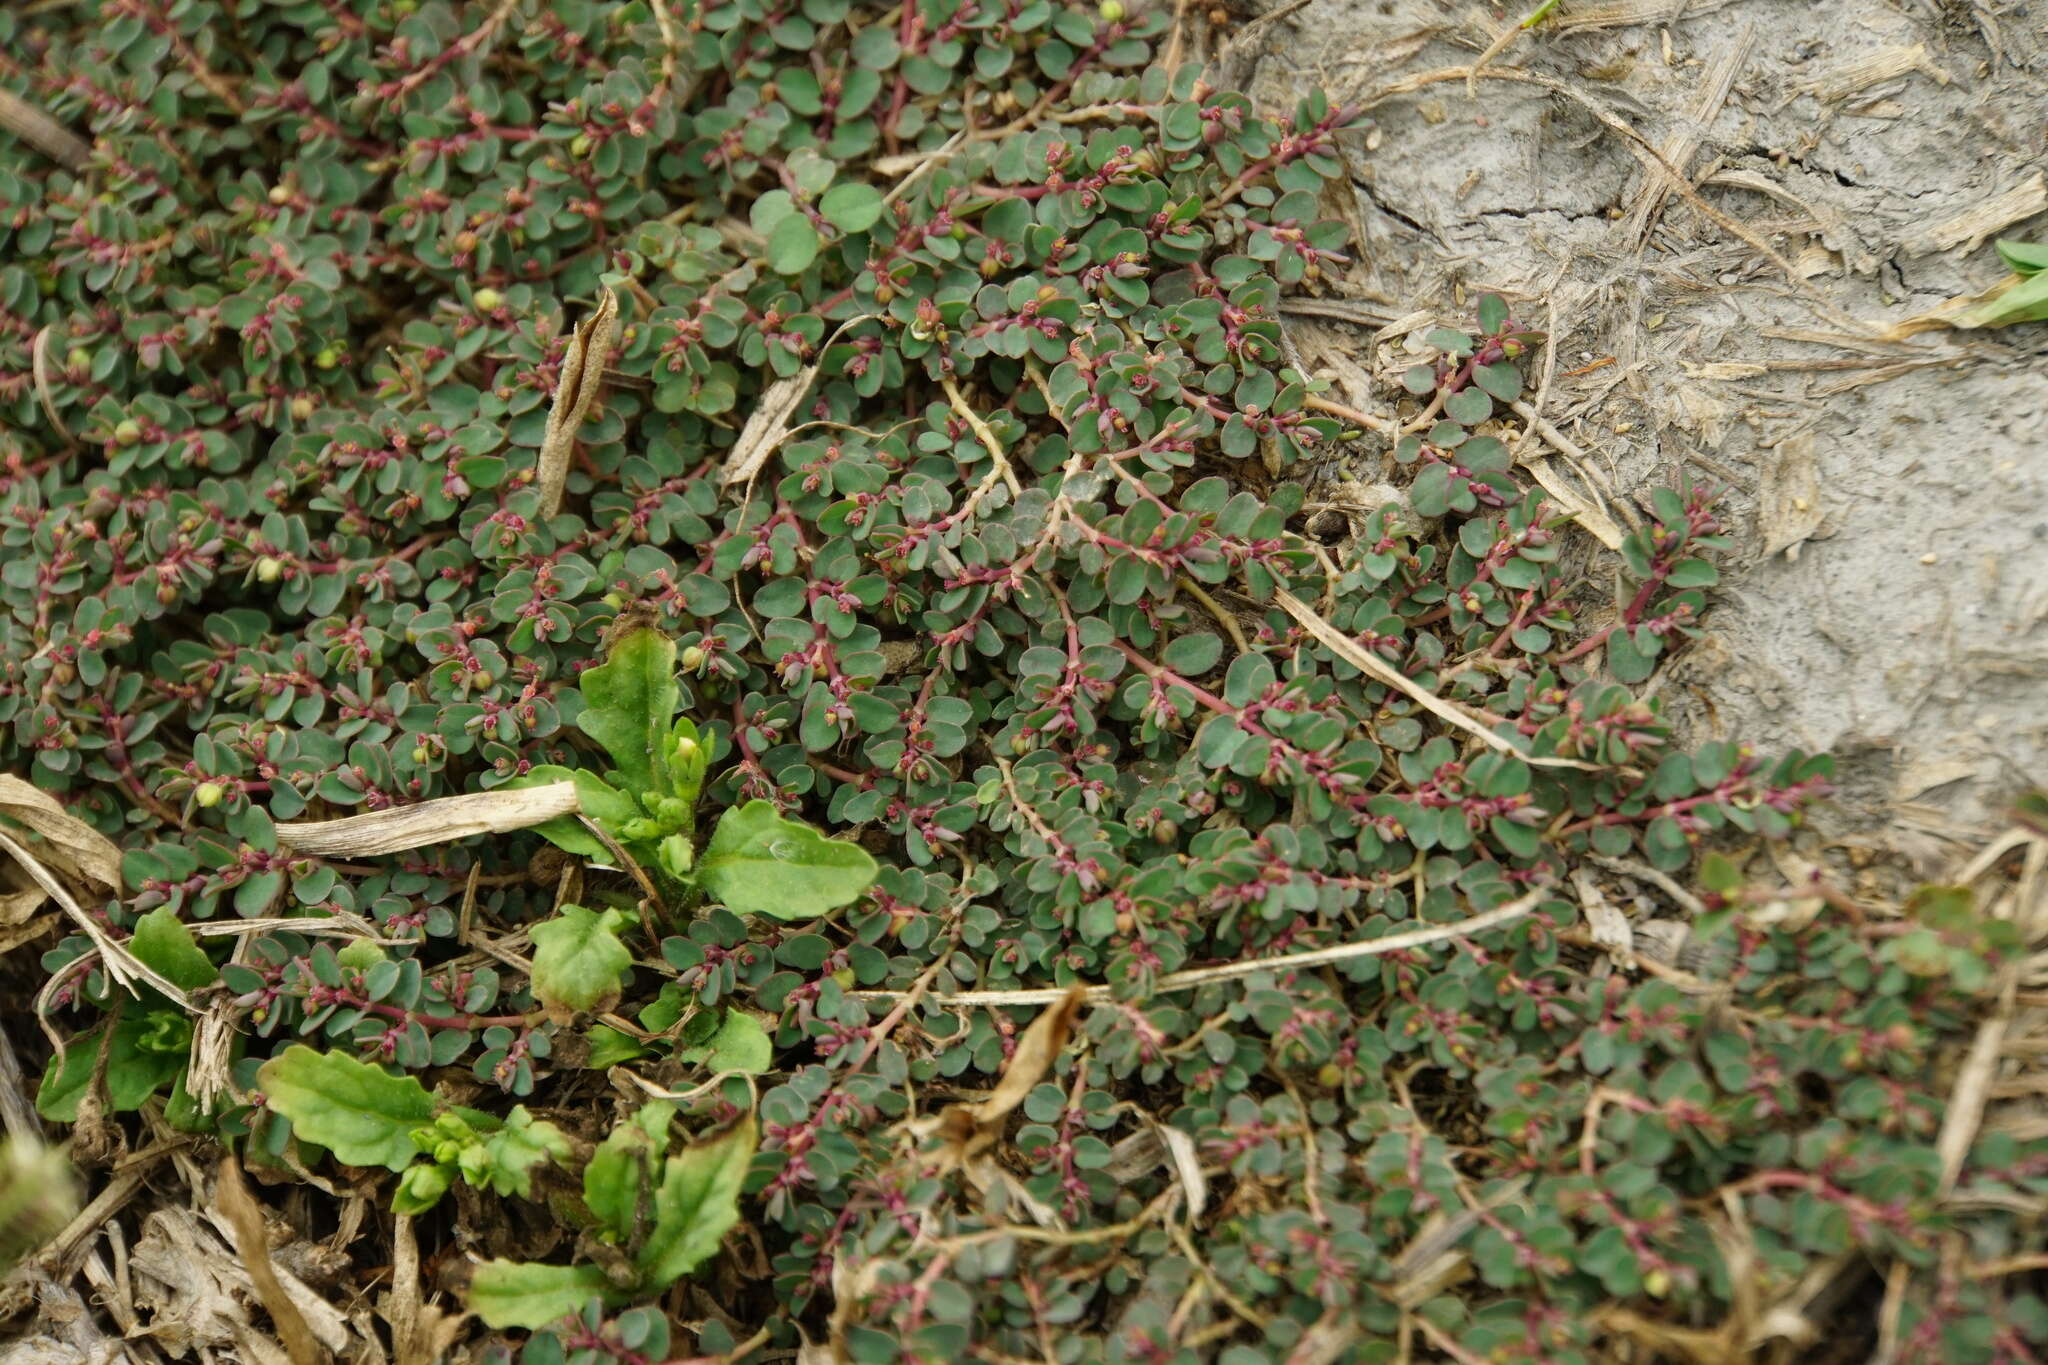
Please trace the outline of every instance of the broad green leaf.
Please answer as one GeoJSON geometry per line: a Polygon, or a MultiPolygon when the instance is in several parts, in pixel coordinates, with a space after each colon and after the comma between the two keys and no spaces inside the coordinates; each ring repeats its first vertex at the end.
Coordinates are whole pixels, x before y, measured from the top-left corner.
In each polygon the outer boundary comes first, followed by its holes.
{"type": "Polygon", "coordinates": [[[774,1057],[772,1041],[759,1021],[744,1011],[729,1006],[717,1032],[702,1046],[679,1051],[676,1055],[683,1062],[702,1063],[713,1073],[736,1072],[759,1074],[772,1068],[774,1057]]]}
{"type": "Polygon", "coordinates": [[[655,1195],[655,1228],[636,1261],[647,1284],[654,1288],[666,1287],[710,1257],[738,1218],[738,1199],[758,1139],[751,1116],[717,1138],[693,1146],[666,1160],[662,1185],[655,1195]]]}
{"type": "MultiPolygon", "coordinates": [[[[576,785],[582,813],[617,837],[624,825],[640,816],[639,807],[631,796],[615,789],[591,771],[555,765],[539,765],[506,786],[523,788],[572,780],[576,785]]],[[[559,816],[534,827],[535,831],[569,853],[608,864],[614,855],[573,816],[559,816]]]]}
{"type": "Polygon", "coordinates": [[[107,1107],[113,1112],[132,1111],[164,1086],[173,1083],[183,1074],[187,1062],[186,1047],[169,1045],[180,1036],[189,1044],[190,1023],[176,1010],[143,1011],[132,1001],[120,1021],[110,1030],[104,1025],[70,1040],[61,1065],[53,1056],[37,1093],[36,1108],[44,1117],[61,1122],[75,1122],[81,1101],[90,1085],[102,1046],[108,1050],[105,1078],[107,1107]]]}
{"type": "Polygon", "coordinates": [[[636,1227],[642,1192],[651,1182],[667,1144],[668,1132],[675,1110],[672,1104],[658,1101],[646,1105],[616,1127],[598,1147],[583,1173],[584,1202],[591,1213],[621,1242],[631,1237],[636,1227]]]}
{"type": "Polygon", "coordinates": [[[1519,369],[1511,363],[1478,366],[1474,378],[1479,388],[1504,403],[1511,403],[1521,395],[1521,375],[1519,369]]]}
{"type": "Polygon", "coordinates": [[[1481,387],[1470,387],[1451,395],[1445,400],[1444,409],[1451,419],[1466,427],[1474,427],[1487,420],[1493,412],[1493,400],[1481,387]]]}
{"type": "Polygon", "coordinates": [[[618,937],[618,930],[627,922],[624,913],[611,908],[599,913],[580,906],[565,905],[557,917],[530,930],[534,948],[531,982],[534,996],[551,1009],[589,1012],[618,997],[621,976],[631,964],[631,954],[618,937]]]}
{"type": "Polygon", "coordinates": [[[2002,239],[1995,243],[1999,254],[2010,270],[2022,275],[2031,275],[2048,269],[2048,242],[2029,243],[2013,239],[2002,239]]]}
{"type": "Polygon", "coordinates": [[[412,1076],[394,1076],[371,1064],[339,1052],[321,1053],[301,1044],[264,1063],[257,1076],[269,1108],[289,1119],[298,1138],[327,1147],[345,1164],[403,1170],[419,1155],[412,1132],[434,1120],[439,1106],[433,1096],[412,1076]]]}
{"type": "Polygon", "coordinates": [[[885,207],[881,193],[866,183],[853,182],[834,185],[820,200],[819,211],[826,220],[845,233],[856,233],[865,231],[881,218],[885,207]]]}
{"type": "Polygon", "coordinates": [[[828,839],[810,825],[782,818],[770,802],[759,800],[725,810],[698,864],[699,884],[734,912],[765,914],[784,919],[809,918],[852,902],[875,880],[878,866],[865,850],[849,842],[828,839]]]}
{"type": "Polygon", "coordinates": [[[2038,270],[2012,283],[1992,298],[1962,314],[1958,325],[1967,328],[1998,327],[2033,321],[2048,320],[2048,270],[2038,270]]]}
{"type": "Polygon", "coordinates": [[[1411,505],[1418,514],[1427,517],[1441,516],[1449,510],[1452,495],[1449,467],[1441,462],[1428,464],[1419,473],[1410,488],[1411,505]]]}
{"type": "Polygon", "coordinates": [[[580,1311],[594,1299],[617,1303],[624,1297],[596,1265],[557,1266],[538,1263],[491,1260],[477,1267],[465,1297],[466,1306],[490,1327],[538,1330],[580,1311]]]}
{"type": "Polygon", "coordinates": [[[648,1049],[632,1036],[605,1025],[592,1025],[585,1035],[592,1051],[584,1064],[589,1070],[602,1071],[619,1064],[648,1056],[648,1049]]]}
{"type": "MultiPolygon", "coordinates": [[[[815,195],[829,188],[839,169],[838,165],[811,148],[801,148],[791,153],[785,162],[791,172],[798,192],[808,196],[815,195]]],[[[779,79],[780,88],[787,94],[791,89],[788,75],[793,74],[800,78],[808,73],[784,73],[779,79]]]]}
{"type": "Polygon", "coordinates": [[[766,253],[769,266],[779,273],[787,275],[799,274],[816,259],[821,245],[819,234],[808,218],[799,213],[783,219],[768,236],[766,253]]]}
{"type": "Polygon", "coordinates": [[[665,765],[658,763],[672,728],[680,696],[675,674],[676,652],[673,640],[653,629],[640,629],[614,642],[605,663],[580,674],[577,685],[586,706],[577,725],[608,751],[629,797],[668,790],[665,765]]]}
{"type": "Polygon", "coordinates": [[[164,905],[142,916],[137,924],[128,946],[137,958],[181,989],[191,991],[210,985],[218,978],[218,971],[199,946],[196,939],[171,906],[164,905]]]}
{"type": "Polygon", "coordinates": [[[1697,875],[1700,885],[1709,891],[1724,895],[1740,890],[1744,879],[1739,864],[1725,853],[1718,851],[1710,851],[1703,855],[1697,875]]]}

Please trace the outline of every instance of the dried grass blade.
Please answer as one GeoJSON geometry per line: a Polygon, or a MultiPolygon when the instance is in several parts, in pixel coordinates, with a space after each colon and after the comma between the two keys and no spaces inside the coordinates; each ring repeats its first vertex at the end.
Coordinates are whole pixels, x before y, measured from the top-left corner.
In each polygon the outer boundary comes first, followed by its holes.
{"type": "Polygon", "coordinates": [[[1953,1192],[1969,1150],[1981,1127],[2013,1014],[2016,968],[2010,966],[2003,975],[1998,1000],[1993,1013],[1981,1022],[1970,1049],[1956,1075],[1935,1147],[1940,1164],[1938,1191],[1944,1198],[1953,1192]]]}
{"type": "Polygon", "coordinates": [[[10,774],[0,774],[0,814],[21,824],[46,841],[52,861],[114,892],[121,890],[120,850],[112,841],[64,809],[54,796],[10,774]]]}
{"type": "Polygon", "coordinates": [[[1189,1134],[1162,1121],[1152,1120],[1151,1126],[1170,1161],[1183,1189],[1187,1219],[1190,1223],[1199,1222],[1206,1208],[1209,1188],[1193,1138],[1189,1134]]]}
{"type": "Polygon", "coordinates": [[[562,781],[544,786],[463,794],[322,822],[279,823],[278,838],[300,853],[331,857],[366,857],[400,852],[481,834],[504,833],[531,827],[553,818],[577,815],[581,809],[574,783],[562,781]]]}
{"type": "MultiPolygon", "coordinates": [[[[1184,970],[1160,978],[1153,987],[1155,995],[1179,991],[1216,981],[1265,972],[1285,972],[1362,957],[1383,955],[1487,932],[1526,916],[1554,892],[1541,885],[1514,900],[1452,924],[1430,925],[1389,935],[1271,958],[1257,958],[1210,967],[1184,970]]],[[[952,1006],[1056,1005],[1078,991],[1090,1002],[1112,999],[1110,987],[1088,987],[976,991],[929,995],[932,1004],[952,1006]]],[[[864,999],[896,998],[900,993],[885,991],[852,991],[847,994],[864,999]]]]}
{"type": "Polygon", "coordinates": [[[46,325],[37,331],[31,346],[31,367],[33,384],[38,400],[46,419],[61,441],[67,446],[75,444],[75,437],[63,420],[53,397],[49,348],[49,340],[53,325],[46,325]]]}
{"type": "Polygon", "coordinates": [[[184,991],[134,956],[124,944],[113,938],[107,930],[33,854],[4,830],[0,830],[0,851],[10,855],[91,939],[109,976],[130,993],[139,995],[135,982],[145,982],[189,1012],[192,1007],[184,991]]]}

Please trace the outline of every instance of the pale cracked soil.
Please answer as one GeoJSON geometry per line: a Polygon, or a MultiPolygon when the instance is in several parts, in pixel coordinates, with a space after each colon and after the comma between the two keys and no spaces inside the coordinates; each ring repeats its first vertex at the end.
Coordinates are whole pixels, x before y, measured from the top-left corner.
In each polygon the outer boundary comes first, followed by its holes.
{"type": "Polygon", "coordinates": [[[1304,358],[1358,405],[1387,410],[1419,309],[1457,323],[1483,290],[1499,290],[1557,337],[1540,411],[1587,458],[1559,474],[1602,495],[1624,526],[1656,485],[1687,475],[1728,485],[1737,543],[1701,640],[1654,683],[1694,735],[1837,753],[1842,797],[1826,820],[1869,830],[1928,855],[1997,819],[2011,796],[2043,775],[2048,736],[2048,325],[1889,337],[1895,324],[2003,278],[1992,239],[2048,237],[2048,3],[1885,0],[1564,0],[1554,21],[1500,51],[1491,64],[1550,79],[1548,86],[1495,78],[1426,81],[1430,73],[1468,65],[1529,8],[1440,0],[1315,0],[1274,23],[1252,74],[1255,93],[1285,103],[1316,85],[1372,106],[1375,128],[1349,153],[1354,202],[1331,202],[1364,237],[1357,264],[1322,289],[1408,322],[1393,328],[1297,316],[1288,323],[1304,358]],[[1690,193],[1673,188],[1648,146],[1688,177],[1690,193]]]}

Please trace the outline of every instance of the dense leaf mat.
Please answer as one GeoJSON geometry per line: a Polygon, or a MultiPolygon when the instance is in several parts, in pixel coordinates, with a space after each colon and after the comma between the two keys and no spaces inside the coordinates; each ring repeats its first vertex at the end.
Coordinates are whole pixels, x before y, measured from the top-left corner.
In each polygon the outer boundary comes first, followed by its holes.
{"type": "Polygon", "coordinates": [[[1349,258],[1335,221],[1360,119],[1317,98],[1277,115],[1165,64],[1223,16],[1134,3],[581,0],[72,0],[0,12],[0,542],[0,765],[20,777],[0,813],[51,884],[0,902],[7,985],[68,1047],[11,1029],[82,1164],[183,1133],[231,1145],[305,1238],[332,1236],[344,1202],[278,1187],[377,1197],[334,1282],[403,1361],[514,1348],[527,1360],[1296,1362],[1818,1359],[1816,1339],[1923,1360],[2035,1360],[2047,1146],[2039,1123],[1980,1123],[2039,893],[2039,843],[2022,834],[1965,886],[1880,904],[1819,856],[1764,858],[1827,785],[1824,761],[1719,742],[1682,753],[1640,685],[1699,628],[1725,532],[1708,488],[1662,490],[1618,555],[1597,554],[1517,461],[1523,369],[1544,339],[1489,296],[1359,412],[1296,369],[1278,307],[1286,291],[1343,291],[1349,258]],[[571,783],[588,817],[403,849],[348,857],[287,826],[544,782],[571,783]],[[419,1309],[422,1292],[540,1332],[523,1347],[419,1309]]]}

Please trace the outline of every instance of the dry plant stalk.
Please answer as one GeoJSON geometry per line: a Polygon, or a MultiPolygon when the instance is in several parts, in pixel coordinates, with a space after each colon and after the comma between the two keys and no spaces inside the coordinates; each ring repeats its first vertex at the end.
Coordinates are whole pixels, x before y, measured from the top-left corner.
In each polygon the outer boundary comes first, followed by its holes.
{"type": "MultiPolygon", "coordinates": [[[[1377,956],[1486,932],[1523,917],[1553,893],[1541,885],[1514,900],[1452,924],[1433,925],[1375,938],[1268,958],[1255,958],[1209,967],[1189,969],[1162,976],[1152,987],[1155,995],[1189,989],[1212,982],[1269,971],[1285,972],[1362,957],[1377,956]]],[[[1090,1003],[1112,999],[1110,987],[1093,986],[1058,989],[989,990],[930,995],[933,1004],[956,1006],[1054,1005],[1078,990],[1090,1003]]],[[[849,991],[850,996],[873,999],[897,998],[903,993],[884,991],[849,991]]]]}
{"type": "Polygon", "coordinates": [[[1359,646],[1306,603],[1283,588],[1275,592],[1276,602],[1321,642],[1346,662],[1369,676],[1401,692],[1446,723],[1470,733],[1491,748],[1537,766],[1596,770],[1596,765],[1561,757],[1532,755],[1490,729],[1461,708],[1441,698],[1359,646]]]}
{"type": "Polygon", "coordinates": [[[1810,94],[1824,104],[1836,102],[1871,86],[1918,70],[1944,86],[1950,82],[1950,74],[1934,63],[1923,43],[1882,48],[1822,71],[1797,87],[1799,93],[1810,94]]]}
{"type": "MultiPolygon", "coordinates": [[[[1748,25],[1725,50],[1706,75],[1692,117],[1666,139],[1660,151],[1663,163],[1683,173],[1697,152],[1707,129],[1733,89],[1734,81],[1747,62],[1755,41],[1755,25],[1748,25]]],[[[1655,219],[1676,182],[1666,171],[1646,165],[1646,185],[1629,218],[1628,239],[1638,250],[1644,245],[1655,219]]]]}
{"type": "Polygon", "coordinates": [[[195,1027],[187,1073],[187,1089],[202,1113],[212,1113],[219,1099],[233,1090],[232,1065],[238,1008],[231,997],[222,994],[210,1001],[195,1027]]]}
{"type": "Polygon", "coordinates": [[[1546,28],[1554,33],[1621,27],[1652,26],[1666,24],[1681,17],[1694,18],[1732,4],[1736,0],[1610,0],[1605,3],[1576,4],[1554,11],[1546,23],[1546,28]]]}
{"type": "Polygon", "coordinates": [[[394,1216],[391,1291],[380,1301],[380,1312],[392,1326],[394,1365],[438,1365],[449,1358],[467,1322],[467,1314],[444,1312],[440,1307],[423,1301],[418,1250],[411,1217],[403,1214],[394,1216]]]}
{"type": "MultiPolygon", "coordinates": [[[[1583,499],[1561,479],[1544,456],[1522,457],[1520,462],[1532,475],[1550,498],[1608,549],[1618,551],[1626,536],[1602,507],[1583,499]]],[[[1528,402],[1518,399],[1509,404],[1510,409],[1522,418],[1529,428],[1562,455],[1583,465],[1587,464],[1586,453],[1562,433],[1528,402]]]]}
{"type": "Polygon", "coordinates": [[[1902,239],[1900,245],[1908,254],[1923,255],[1959,247],[1973,249],[1987,238],[2014,223],[2048,210],[2048,172],[2037,171],[2031,179],[2002,192],[1983,199],[1957,215],[1933,224],[1902,239]]]}
{"type": "Polygon", "coordinates": [[[538,459],[537,482],[541,495],[541,515],[552,519],[559,511],[577,432],[595,405],[606,363],[619,335],[617,296],[609,287],[600,287],[597,309],[575,328],[565,352],[538,459]]]}
{"type": "MultiPolygon", "coordinates": [[[[1945,1199],[1953,1194],[1970,1149],[1984,1124],[1997,1074],[2007,1055],[2007,1041],[2017,1021],[2016,994],[2025,959],[2007,961],[1997,977],[1997,992],[1989,1012],[1984,1017],[1954,1080],[1935,1148],[1940,1164],[1939,1194],[1945,1199]]],[[[2025,836],[2017,843],[2001,840],[2000,847],[2026,849],[2015,886],[1997,902],[1993,915],[2017,922],[2029,949],[2038,947],[2039,914],[2048,898],[2048,838],[2029,831],[2015,831],[2025,836]]],[[[1988,865],[1981,855],[1965,868],[1964,885],[1973,882],[1988,865]]]]}
{"type": "Polygon", "coordinates": [[[90,162],[91,146],[41,110],[5,88],[0,88],[0,129],[11,133],[43,152],[68,170],[75,173],[83,170],[90,162]]]}
{"type": "Polygon", "coordinates": [[[298,1306],[279,1278],[272,1258],[262,1210],[246,1189],[237,1159],[230,1153],[221,1160],[216,1183],[216,1202],[232,1226],[236,1247],[293,1365],[326,1365],[328,1358],[298,1306]]]}
{"type": "Polygon", "coordinates": [[[322,857],[364,857],[395,853],[482,834],[505,833],[528,828],[554,818],[579,814],[581,807],[574,782],[563,781],[543,786],[461,794],[329,821],[280,823],[276,827],[279,839],[298,852],[322,857]]]}

